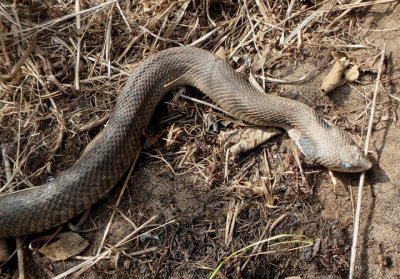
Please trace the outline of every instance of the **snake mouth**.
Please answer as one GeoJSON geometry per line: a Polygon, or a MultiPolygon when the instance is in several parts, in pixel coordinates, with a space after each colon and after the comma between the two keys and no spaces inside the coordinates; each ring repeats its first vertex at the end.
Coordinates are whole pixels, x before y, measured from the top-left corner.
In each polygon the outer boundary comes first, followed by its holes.
{"type": "Polygon", "coordinates": [[[364,157],[358,160],[357,163],[353,164],[349,163],[346,163],[340,166],[327,166],[330,170],[347,173],[358,173],[366,171],[371,168],[373,164],[372,163],[370,160],[364,157]]]}
{"type": "Polygon", "coordinates": [[[348,172],[363,172],[369,170],[372,166],[373,165],[371,161],[369,159],[365,158],[364,157],[361,161],[360,159],[360,165],[354,167],[350,167],[350,171],[348,172]]]}

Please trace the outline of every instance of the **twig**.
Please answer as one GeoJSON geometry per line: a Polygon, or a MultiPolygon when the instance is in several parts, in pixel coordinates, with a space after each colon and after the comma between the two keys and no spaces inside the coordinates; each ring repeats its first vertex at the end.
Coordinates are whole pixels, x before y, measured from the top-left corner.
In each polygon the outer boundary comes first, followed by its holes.
{"type": "Polygon", "coordinates": [[[257,37],[256,35],[254,26],[250,17],[249,12],[247,6],[247,2],[248,1],[244,0],[244,8],[246,12],[246,16],[248,20],[251,30],[251,31],[253,35],[253,40],[252,40],[257,53],[258,54],[260,53],[259,48],[258,48],[256,39],[257,37]]]}
{"type": "Polygon", "coordinates": [[[113,3],[110,8],[108,15],[108,21],[106,29],[105,38],[105,60],[107,67],[107,77],[110,78],[111,76],[111,53],[112,36],[111,38],[112,25],[113,15],[114,3],[113,3]]]}
{"type": "Polygon", "coordinates": [[[225,155],[225,159],[224,174],[224,180],[227,181],[228,177],[228,170],[229,154],[230,153],[229,149],[227,149],[225,155]]]}
{"type": "Polygon", "coordinates": [[[307,192],[310,192],[310,188],[304,171],[302,167],[301,162],[298,151],[296,146],[293,145],[293,154],[298,165],[302,180],[303,184],[306,189],[307,192]]]}
{"type": "Polygon", "coordinates": [[[110,114],[107,113],[106,115],[100,118],[97,117],[94,121],[90,122],[79,127],[78,129],[80,132],[84,132],[89,131],[94,128],[104,124],[110,117],[110,114]]]}
{"type": "MultiPolygon", "coordinates": [[[[255,245],[251,253],[249,254],[256,254],[260,252],[262,248],[264,243],[260,242],[262,240],[265,238],[266,234],[269,230],[268,230],[271,220],[269,220],[266,226],[265,226],[263,231],[259,239],[259,244],[255,245]]],[[[241,267],[242,272],[246,267],[251,259],[250,256],[241,267]]]]}
{"type": "Polygon", "coordinates": [[[158,247],[152,247],[139,251],[128,253],[128,255],[132,257],[136,257],[144,254],[154,252],[160,250],[160,248],[158,247]]]}
{"type": "Polygon", "coordinates": [[[269,18],[268,14],[271,9],[271,7],[269,5],[268,1],[265,1],[265,4],[264,1],[256,0],[256,4],[258,7],[263,17],[265,22],[271,21],[270,20],[270,16],[269,18]],[[267,4],[268,8],[266,6],[267,4]]]}
{"type": "Polygon", "coordinates": [[[195,41],[190,44],[190,46],[194,46],[200,43],[205,40],[220,29],[222,27],[220,26],[218,27],[217,27],[211,31],[201,37],[195,41]]]}
{"type": "MultiPolygon", "coordinates": [[[[77,42],[76,58],[75,65],[75,89],[78,90],[80,89],[80,84],[79,79],[80,81],[79,69],[80,61],[81,45],[81,41],[82,37],[80,35],[77,42]]],[[[78,35],[81,27],[81,16],[79,12],[80,12],[80,0],[75,0],[75,10],[77,14],[76,17],[76,27],[78,31],[78,35]]]]}
{"type": "MultiPolygon", "coordinates": [[[[352,8],[349,8],[343,12],[330,23],[326,28],[327,31],[329,31],[334,24],[339,21],[346,15],[350,12],[352,8]]],[[[354,4],[358,4],[362,2],[362,0],[356,0],[354,4]]]]}
{"type": "Polygon", "coordinates": [[[78,272],[74,275],[78,276],[96,263],[102,259],[109,257],[113,251],[123,245],[131,241],[136,239],[145,234],[164,227],[175,222],[175,220],[172,220],[165,223],[149,230],[135,237],[132,237],[136,234],[141,230],[147,226],[157,218],[157,216],[153,216],[148,220],[132,232],[126,236],[121,240],[113,247],[109,248],[105,251],[98,255],[91,257],[83,262],[72,268],[53,278],[56,279],[60,279],[65,277],[75,272],[78,272]]]}
{"type": "Polygon", "coordinates": [[[400,102],[400,98],[393,95],[389,93],[387,94],[393,99],[398,102],[400,102]]]}
{"type": "MultiPolygon", "coordinates": [[[[190,1],[185,0],[187,1],[183,2],[180,8],[175,15],[174,20],[173,18],[172,22],[165,32],[163,37],[166,38],[168,38],[178,25],[180,21],[181,21],[190,2],[190,1]]],[[[155,40],[154,45],[156,44],[157,40],[155,40]]],[[[166,18],[167,20],[167,17],[166,18]]]]}
{"type": "Polygon", "coordinates": [[[181,41],[179,40],[175,40],[164,38],[161,37],[155,34],[143,26],[139,26],[140,29],[145,32],[149,34],[158,40],[168,42],[172,42],[177,43],[181,41]]]}
{"type": "Polygon", "coordinates": [[[135,157],[127,176],[124,182],[123,186],[121,190],[118,198],[115,204],[115,206],[103,235],[103,237],[98,249],[97,254],[98,256],[100,253],[102,248],[103,248],[106,238],[111,226],[113,220],[116,213],[116,210],[120,203],[122,197],[127,187],[130,178],[133,171],[134,167],[135,166],[141,150],[141,147],[136,153],[135,157]]]}
{"type": "Polygon", "coordinates": [[[1,61],[7,65],[10,65],[11,62],[5,42],[5,36],[3,36],[3,34],[6,30],[6,29],[5,25],[1,22],[0,23],[0,44],[5,61],[1,61]]]}
{"type": "Polygon", "coordinates": [[[50,153],[50,157],[48,157],[49,162],[51,157],[52,158],[58,149],[61,145],[63,141],[64,135],[67,130],[64,117],[62,111],[59,110],[56,103],[52,97],[49,98],[49,99],[53,107],[51,110],[54,113],[55,117],[59,123],[59,131],[57,137],[49,151],[50,153]]]}
{"type": "MultiPolygon", "coordinates": [[[[361,206],[362,190],[364,182],[365,176],[365,172],[363,172],[360,177],[358,190],[356,211],[354,225],[353,237],[353,241],[351,249],[350,270],[349,275],[349,279],[352,279],[354,275],[355,262],[356,258],[358,233],[359,229],[361,206]]],[[[377,96],[380,82],[385,55],[386,45],[384,45],[381,55],[380,62],[374,91],[371,109],[366,138],[364,148],[364,155],[367,156],[369,143],[373,122],[377,96]]]]}
{"type": "Polygon", "coordinates": [[[17,237],[16,239],[15,237],[17,249],[18,267],[18,279],[25,279],[24,264],[24,256],[22,247],[23,241],[20,239],[22,238],[17,237]]]}
{"type": "Polygon", "coordinates": [[[284,213],[276,219],[271,225],[269,229],[270,233],[271,233],[278,224],[285,218],[289,215],[288,213],[284,213]]]}
{"type": "Polygon", "coordinates": [[[179,94],[179,97],[181,97],[185,99],[189,100],[193,102],[208,106],[225,114],[229,115],[231,115],[222,109],[212,104],[199,100],[195,98],[193,98],[183,94],[179,94]]]}
{"type": "Polygon", "coordinates": [[[300,23],[280,44],[283,45],[285,45],[289,43],[292,39],[293,38],[298,35],[298,31],[300,30],[308,24],[321,13],[321,12],[325,10],[322,8],[318,10],[317,10],[314,12],[300,23]]]}
{"type": "Polygon", "coordinates": [[[11,78],[19,71],[21,67],[26,61],[31,54],[34,49],[36,45],[37,38],[35,36],[32,41],[31,43],[30,41],[29,47],[24,51],[22,56],[19,60],[13,67],[10,73],[11,74],[4,75],[0,75],[0,78],[3,79],[7,79],[11,78]]]}
{"type": "MultiPolygon", "coordinates": [[[[252,34],[251,29],[243,38],[234,49],[230,51],[230,53],[228,57],[228,59],[231,59],[236,53],[240,48],[244,46],[247,39],[251,34],[252,34]]],[[[258,22],[254,25],[253,29],[257,28],[259,26],[259,22],[258,22]]]]}
{"type": "Polygon", "coordinates": [[[126,25],[129,32],[132,32],[132,28],[130,26],[128,21],[125,16],[125,15],[122,10],[120,6],[118,0],[116,3],[116,6],[121,15],[121,16],[123,19],[126,25]]]}
{"type": "MultiPolygon", "coordinates": [[[[346,10],[343,14],[343,16],[347,14],[351,9],[364,7],[373,5],[382,4],[386,4],[398,1],[399,0],[391,0],[371,1],[363,3],[362,2],[361,4],[359,0],[353,4],[340,5],[333,8],[334,9],[326,8],[322,7],[314,12],[300,23],[290,34],[285,40],[282,40],[281,45],[285,45],[289,43],[291,39],[297,35],[299,30],[300,30],[312,21],[314,18],[322,13],[326,12],[330,10],[346,10]]],[[[300,11],[287,18],[279,23],[280,26],[290,19],[298,15],[298,13],[304,12],[305,11],[300,11]]],[[[336,21],[334,20],[328,27],[328,30],[336,21]]],[[[323,3],[327,1],[322,2],[323,3]]]]}
{"type": "Polygon", "coordinates": [[[328,170],[328,172],[330,176],[333,187],[333,190],[336,197],[337,182],[336,178],[331,170],[328,170]]]}
{"type": "Polygon", "coordinates": [[[1,150],[4,163],[6,177],[7,181],[11,181],[12,179],[12,170],[8,155],[7,156],[6,150],[6,146],[5,144],[1,144],[1,150]]]}
{"type": "Polygon", "coordinates": [[[42,24],[32,27],[20,30],[10,32],[2,34],[5,36],[18,35],[18,33],[30,33],[30,31],[38,29],[44,29],[56,24],[70,19],[76,17],[79,13],[79,15],[94,11],[95,13],[99,10],[104,8],[109,5],[116,2],[118,0],[111,0],[111,1],[104,3],[76,13],[72,13],[52,20],[50,20],[42,24]]]}
{"type": "Polygon", "coordinates": [[[398,2],[398,0],[378,0],[376,1],[370,1],[362,3],[357,2],[350,4],[341,5],[336,7],[337,10],[345,10],[349,9],[365,7],[373,5],[383,4],[387,4],[391,3],[398,2]]]}

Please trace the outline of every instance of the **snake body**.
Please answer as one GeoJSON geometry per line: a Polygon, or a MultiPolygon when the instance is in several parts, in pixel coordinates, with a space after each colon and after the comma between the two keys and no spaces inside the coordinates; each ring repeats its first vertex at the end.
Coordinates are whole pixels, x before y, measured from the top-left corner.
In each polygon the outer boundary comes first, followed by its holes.
{"type": "Polygon", "coordinates": [[[115,109],[97,142],[70,168],[63,172],[53,180],[43,185],[7,194],[0,195],[0,238],[15,237],[44,231],[67,221],[107,195],[128,168],[141,145],[140,139],[160,99],[173,88],[181,86],[193,86],[207,95],[219,106],[234,117],[258,125],[271,125],[285,128],[304,154],[317,162],[337,171],[352,172],[363,171],[371,167],[370,161],[362,155],[360,150],[347,133],[329,124],[309,107],[296,101],[260,92],[238,74],[223,60],[208,51],[190,47],[179,47],[162,51],[148,58],[135,69],[125,85],[117,101],[115,109]]]}

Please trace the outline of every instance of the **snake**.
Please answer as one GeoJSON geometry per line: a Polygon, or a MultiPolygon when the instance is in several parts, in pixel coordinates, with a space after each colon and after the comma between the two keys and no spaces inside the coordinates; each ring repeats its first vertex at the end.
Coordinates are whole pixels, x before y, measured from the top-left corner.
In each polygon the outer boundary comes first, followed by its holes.
{"type": "Polygon", "coordinates": [[[127,80],[117,99],[114,110],[96,142],[70,167],[43,185],[0,195],[0,238],[17,237],[42,232],[66,222],[106,196],[131,165],[142,145],[144,133],[161,98],[168,92],[178,87],[188,86],[196,88],[210,98],[215,104],[233,117],[253,125],[266,126],[274,126],[285,129],[303,154],[308,158],[332,170],[342,172],[361,172],[370,168],[372,164],[347,132],[327,122],[311,108],[301,102],[260,91],[241,75],[234,70],[227,62],[211,52],[199,48],[184,46],[166,49],[148,57],[137,66],[127,80]]]}

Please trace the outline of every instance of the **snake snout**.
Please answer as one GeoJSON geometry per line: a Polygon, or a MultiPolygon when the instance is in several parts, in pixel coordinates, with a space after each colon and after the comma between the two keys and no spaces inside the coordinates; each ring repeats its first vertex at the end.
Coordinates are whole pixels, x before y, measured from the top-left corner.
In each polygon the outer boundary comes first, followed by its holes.
{"type": "Polygon", "coordinates": [[[341,158],[342,166],[338,166],[338,171],[345,172],[362,172],[367,170],[372,167],[372,162],[365,156],[364,155],[359,147],[355,145],[348,145],[344,147],[343,148],[340,153],[341,158]]]}

